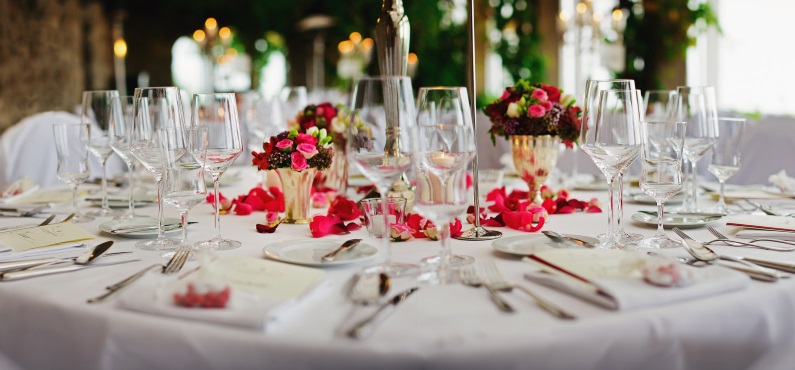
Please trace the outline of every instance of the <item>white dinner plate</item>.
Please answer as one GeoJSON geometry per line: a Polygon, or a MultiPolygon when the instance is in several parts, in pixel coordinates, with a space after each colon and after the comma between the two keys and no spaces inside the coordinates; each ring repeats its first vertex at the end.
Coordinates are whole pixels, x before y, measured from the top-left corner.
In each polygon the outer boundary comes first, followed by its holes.
{"type": "MultiPolygon", "coordinates": [[[[112,234],[112,231],[124,228],[126,228],[157,226],[157,219],[152,217],[144,217],[146,218],[123,219],[109,221],[99,225],[99,228],[102,232],[116,236],[130,238],[153,238],[158,236],[158,229],[126,233],[118,233],[112,234]]],[[[180,220],[176,218],[168,217],[163,217],[163,224],[179,224],[180,220]]],[[[181,226],[177,226],[176,228],[165,232],[167,234],[181,231],[181,226]]]]}
{"type": "MultiPolygon", "coordinates": [[[[651,197],[644,193],[629,194],[625,198],[628,202],[637,204],[650,205],[656,205],[656,201],[651,197]]],[[[684,200],[685,196],[684,193],[680,192],[671,197],[667,200],[665,202],[666,205],[673,204],[681,204],[684,200]]]]}
{"type": "MultiPolygon", "coordinates": [[[[525,256],[543,251],[561,248],[569,248],[568,244],[557,242],[542,234],[535,234],[531,235],[521,235],[501,238],[492,242],[492,247],[496,250],[504,253],[525,256]]],[[[591,243],[595,245],[599,243],[599,239],[586,236],[570,234],[563,234],[563,235],[583,240],[591,243]]]]}
{"type": "Polygon", "coordinates": [[[339,254],[334,261],[326,262],[321,261],[322,257],[339,247],[345,241],[341,240],[300,239],[283,241],[268,245],[264,247],[263,251],[266,257],[278,261],[308,266],[313,266],[317,267],[341,265],[355,263],[375,258],[378,251],[375,247],[362,242],[349,251],[339,254]]]}
{"type": "MultiPolygon", "coordinates": [[[[108,204],[110,208],[117,209],[128,209],[129,193],[122,194],[122,193],[108,194],[108,204]]],[[[152,197],[145,194],[134,194],[134,207],[138,208],[152,205],[157,203],[155,196],[154,200],[152,197]]],[[[86,199],[88,201],[95,207],[101,207],[102,203],[101,197],[101,193],[86,199]]]]}
{"type": "MultiPolygon", "coordinates": [[[[664,215],[664,228],[670,228],[674,227],[683,228],[697,228],[705,226],[710,223],[721,219],[724,217],[716,216],[684,215],[672,214],[668,213],[664,215]]],[[[657,227],[658,220],[657,216],[643,213],[636,213],[631,216],[632,220],[657,227]]]]}

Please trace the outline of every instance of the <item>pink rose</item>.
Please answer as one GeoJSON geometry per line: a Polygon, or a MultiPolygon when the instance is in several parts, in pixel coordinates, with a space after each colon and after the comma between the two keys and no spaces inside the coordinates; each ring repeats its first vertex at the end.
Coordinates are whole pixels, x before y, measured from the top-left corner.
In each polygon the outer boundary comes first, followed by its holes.
{"type": "Polygon", "coordinates": [[[299,152],[303,155],[306,160],[310,159],[315,156],[318,152],[317,147],[312,144],[302,143],[297,145],[297,151],[299,152]]]}
{"type": "Polygon", "coordinates": [[[534,99],[538,100],[540,102],[544,102],[548,100],[548,96],[547,93],[543,89],[537,88],[531,93],[531,97],[534,99]]]}
{"type": "Polygon", "coordinates": [[[279,217],[278,213],[274,212],[267,212],[266,215],[266,222],[270,225],[272,225],[278,221],[279,221],[280,217],[279,217]]]}
{"type": "Polygon", "coordinates": [[[313,208],[324,208],[328,207],[329,203],[330,203],[328,198],[325,193],[321,192],[316,192],[311,195],[311,204],[313,208]]]}
{"type": "Polygon", "coordinates": [[[307,144],[316,145],[318,141],[319,140],[311,135],[301,133],[297,135],[296,139],[295,139],[298,144],[307,144]]]}
{"type": "Polygon", "coordinates": [[[398,223],[390,225],[390,234],[391,238],[395,241],[405,241],[409,240],[413,238],[412,233],[413,232],[412,228],[405,224],[396,224],[398,223]]]}
{"type": "Polygon", "coordinates": [[[570,194],[568,190],[564,188],[561,188],[557,193],[557,198],[560,199],[566,200],[570,198],[570,194]]]}
{"type": "Polygon", "coordinates": [[[505,89],[501,97],[500,96],[500,100],[505,100],[510,97],[511,93],[508,89],[505,89]]]}
{"type": "Polygon", "coordinates": [[[291,140],[287,139],[282,139],[284,140],[279,141],[276,145],[277,148],[282,151],[289,151],[292,147],[293,143],[291,140]]]}
{"type": "Polygon", "coordinates": [[[539,104],[547,111],[548,111],[552,109],[552,103],[550,101],[546,101],[539,104]]]}
{"type": "Polygon", "coordinates": [[[546,112],[542,106],[538,105],[531,105],[528,109],[528,116],[531,117],[537,118],[539,117],[543,117],[546,112]]]}
{"type": "Polygon", "coordinates": [[[536,223],[540,222],[541,218],[545,219],[549,217],[547,210],[543,207],[534,203],[530,203],[527,207],[527,212],[530,212],[533,216],[532,221],[536,223]]]}
{"type": "Polygon", "coordinates": [[[293,152],[291,155],[291,168],[296,171],[301,171],[309,167],[306,158],[299,152],[293,152]]]}

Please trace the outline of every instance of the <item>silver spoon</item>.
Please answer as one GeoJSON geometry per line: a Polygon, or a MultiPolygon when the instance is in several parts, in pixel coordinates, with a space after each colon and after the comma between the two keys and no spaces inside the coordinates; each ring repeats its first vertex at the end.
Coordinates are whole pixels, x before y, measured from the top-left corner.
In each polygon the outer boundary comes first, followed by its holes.
{"type": "Polygon", "coordinates": [[[336,260],[338,254],[343,253],[353,248],[360,243],[363,239],[351,239],[344,242],[341,246],[325,255],[321,259],[321,261],[326,262],[330,262],[336,260]]]}
{"type": "MultiPolygon", "coordinates": [[[[720,255],[715,252],[701,243],[691,239],[683,238],[684,248],[696,259],[706,262],[713,262],[719,260],[726,260],[742,264],[749,267],[749,268],[735,268],[739,270],[748,273],[750,277],[759,280],[773,282],[778,280],[782,275],[777,272],[768,270],[746,261],[736,258],[732,256],[720,255]]],[[[734,268],[736,267],[733,266],[725,265],[728,267],[734,268]]]]}

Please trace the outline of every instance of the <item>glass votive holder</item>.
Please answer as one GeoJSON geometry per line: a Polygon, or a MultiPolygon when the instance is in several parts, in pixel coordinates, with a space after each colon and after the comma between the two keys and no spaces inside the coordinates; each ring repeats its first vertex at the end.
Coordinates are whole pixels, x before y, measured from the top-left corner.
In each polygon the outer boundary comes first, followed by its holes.
{"type": "MultiPolygon", "coordinates": [[[[365,217],[365,224],[368,234],[372,237],[383,237],[384,233],[384,221],[382,207],[382,202],[380,198],[371,198],[362,200],[362,205],[365,217]]],[[[401,223],[405,223],[405,216],[406,198],[388,198],[388,204],[389,212],[388,219],[390,224],[401,223]]]]}
{"type": "Polygon", "coordinates": [[[486,200],[486,196],[493,190],[502,186],[503,178],[503,170],[499,169],[483,169],[478,171],[479,200],[481,205],[485,204],[486,200]]]}

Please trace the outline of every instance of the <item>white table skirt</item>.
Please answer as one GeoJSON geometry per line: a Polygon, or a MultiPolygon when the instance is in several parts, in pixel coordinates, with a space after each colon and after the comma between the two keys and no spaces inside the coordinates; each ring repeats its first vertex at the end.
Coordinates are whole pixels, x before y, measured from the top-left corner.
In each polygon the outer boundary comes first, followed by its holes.
{"type": "MultiPolygon", "coordinates": [[[[46,369],[66,367],[76,369],[237,369],[260,368],[287,369],[591,369],[756,369],[791,368],[795,338],[795,278],[773,284],[753,282],[750,289],[703,299],[648,309],[623,312],[609,311],[523,280],[523,273],[533,268],[518,258],[494,252],[489,242],[452,241],[454,252],[479,258],[494,258],[507,279],[531,288],[580,316],[577,321],[560,321],[539,308],[522,292],[505,294],[518,310],[513,314],[500,313],[488,299],[486,291],[459,285],[424,286],[378,328],[370,339],[356,342],[340,334],[340,329],[375,309],[351,304],[343,293],[345,283],[362,265],[327,269],[328,277],[336,283],[333,292],[298,316],[282,324],[269,334],[129,312],[115,308],[113,303],[89,305],[84,300],[102,293],[105,287],[151,263],[163,261],[159,253],[136,250],[135,239],[115,238],[114,251],[130,250],[140,262],[0,284],[0,368],[46,369]]],[[[257,234],[254,225],[265,218],[262,212],[248,216],[222,215],[223,236],[242,241],[244,247],[221,254],[261,257],[263,246],[277,241],[310,237],[308,225],[281,225],[275,234],[257,234]]],[[[592,214],[552,215],[544,229],[595,236],[606,229],[606,213],[592,214]]],[[[393,244],[393,254],[396,261],[417,263],[422,257],[438,253],[438,243],[426,239],[393,244]]],[[[202,203],[191,212],[190,219],[201,223],[190,227],[190,240],[206,240],[213,235],[212,207],[202,203]]],[[[717,250],[746,256],[763,256],[794,260],[793,254],[723,247],[717,250]]],[[[228,197],[244,194],[257,178],[252,171],[241,183],[222,191],[228,197]]],[[[625,229],[651,236],[653,229],[628,222],[625,229]]],[[[105,219],[84,225],[87,230],[100,234],[99,240],[109,239],[97,228],[105,219]]],[[[606,196],[598,192],[575,192],[580,200],[606,196]]],[[[637,209],[654,207],[625,204],[625,220],[637,209]]],[[[361,230],[349,237],[360,237],[374,245],[381,245],[361,230]]],[[[0,219],[0,225],[23,223],[27,220],[0,219]]],[[[707,239],[708,231],[699,228],[690,234],[707,239]]],[[[499,229],[507,236],[524,234],[507,228],[499,229]]],[[[154,206],[139,211],[153,214],[154,206]]],[[[684,255],[683,249],[667,252],[684,255]]],[[[343,240],[345,236],[325,237],[343,240]]]]}

